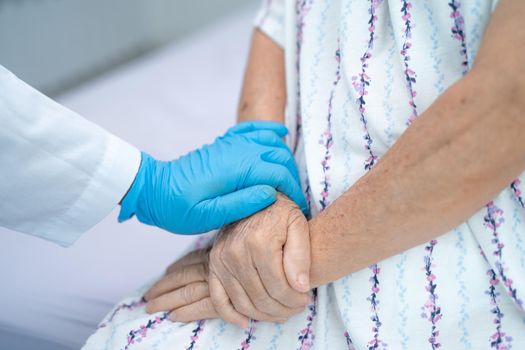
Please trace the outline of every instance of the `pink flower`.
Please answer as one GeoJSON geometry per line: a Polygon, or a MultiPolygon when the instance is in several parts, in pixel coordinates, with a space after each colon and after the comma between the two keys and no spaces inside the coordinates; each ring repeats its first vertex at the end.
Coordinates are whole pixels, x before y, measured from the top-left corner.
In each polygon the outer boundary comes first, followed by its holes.
{"type": "Polygon", "coordinates": [[[460,16],[460,15],[459,11],[456,10],[454,11],[450,14],[451,19],[452,18],[456,18],[460,16]]]}
{"type": "Polygon", "coordinates": [[[499,280],[497,279],[491,279],[490,282],[491,285],[494,286],[498,285],[499,284],[499,280]]]}
{"type": "Polygon", "coordinates": [[[437,277],[433,274],[431,274],[427,276],[427,280],[430,281],[434,281],[436,278],[437,277]]]}

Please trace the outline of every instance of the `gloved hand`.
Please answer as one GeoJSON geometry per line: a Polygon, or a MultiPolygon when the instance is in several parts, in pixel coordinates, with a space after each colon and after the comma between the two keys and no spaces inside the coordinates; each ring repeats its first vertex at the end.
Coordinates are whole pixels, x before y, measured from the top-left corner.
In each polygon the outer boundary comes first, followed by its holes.
{"type": "Polygon", "coordinates": [[[246,122],[229,129],[225,135],[216,139],[214,143],[203,147],[173,161],[159,161],[142,152],[142,162],[133,184],[121,203],[119,223],[136,215],[139,221],[146,224],[157,226],[173,233],[186,234],[194,234],[206,232],[247,217],[263,209],[276,201],[278,191],[285,194],[296,202],[303,211],[307,212],[307,204],[300,187],[298,173],[292,153],[281,138],[287,134],[287,130],[282,124],[271,122],[246,122]]]}

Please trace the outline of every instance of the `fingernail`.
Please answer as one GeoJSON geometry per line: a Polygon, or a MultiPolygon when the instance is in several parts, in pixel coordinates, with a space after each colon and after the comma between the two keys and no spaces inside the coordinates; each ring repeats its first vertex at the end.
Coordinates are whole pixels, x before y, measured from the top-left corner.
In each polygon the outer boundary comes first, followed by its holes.
{"type": "Polygon", "coordinates": [[[171,312],[168,317],[170,321],[171,320],[172,322],[176,322],[176,316],[174,312],[171,312]]]}
{"type": "Polygon", "coordinates": [[[309,276],[307,273],[303,272],[299,274],[297,281],[299,285],[300,288],[305,292],[309,290],[310,289],[309,282],[309,276]]]}

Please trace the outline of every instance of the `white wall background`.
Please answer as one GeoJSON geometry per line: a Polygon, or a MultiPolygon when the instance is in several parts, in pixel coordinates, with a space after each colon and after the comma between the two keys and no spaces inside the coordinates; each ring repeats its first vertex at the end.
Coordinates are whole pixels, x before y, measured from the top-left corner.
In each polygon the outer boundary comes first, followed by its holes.
{"type": "Polygon", "coordinates": [[[48,94],[54,95],[153,49],[180,37],[189,32],[205,27],[213,20],[245,6],[255,3],[259,0],[48,0],[0,0],[0,63],[14,72],[27,82],[48,94]]]}

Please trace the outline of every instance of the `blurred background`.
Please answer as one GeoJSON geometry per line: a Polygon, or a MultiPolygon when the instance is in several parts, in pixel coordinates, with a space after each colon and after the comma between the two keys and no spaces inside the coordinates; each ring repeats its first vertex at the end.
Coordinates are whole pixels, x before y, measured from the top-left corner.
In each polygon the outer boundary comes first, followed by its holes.
{"type": "MultiPolygon", "coordinates": [[[[143,150],[163,159],[172,159],[211,140],[235,122],[236,109],[252,28],[259,0],[88,0],[0,0],[0,63],[31,85],[143,150]]],[[[0,349],[64,350],[79,349],[114,303],[131,292],[158,277],[166,267],[194,243],[195,237],[176,236],[130,221],[124,224],[116,224],[117,210],[85,235],[72,248],[64,249],[51,243],[0,228],[0,349]]]]}
{"type": "Polygon", "coordinates": [[[202,0],[183,1],[179,0],[0,0],[0,60],[3,65],[17,74],[24,80],[47,94],[56,95],[115,67],[206,27],[224,17],[258,0],[222,0],[218,1],[202,0]]]}

